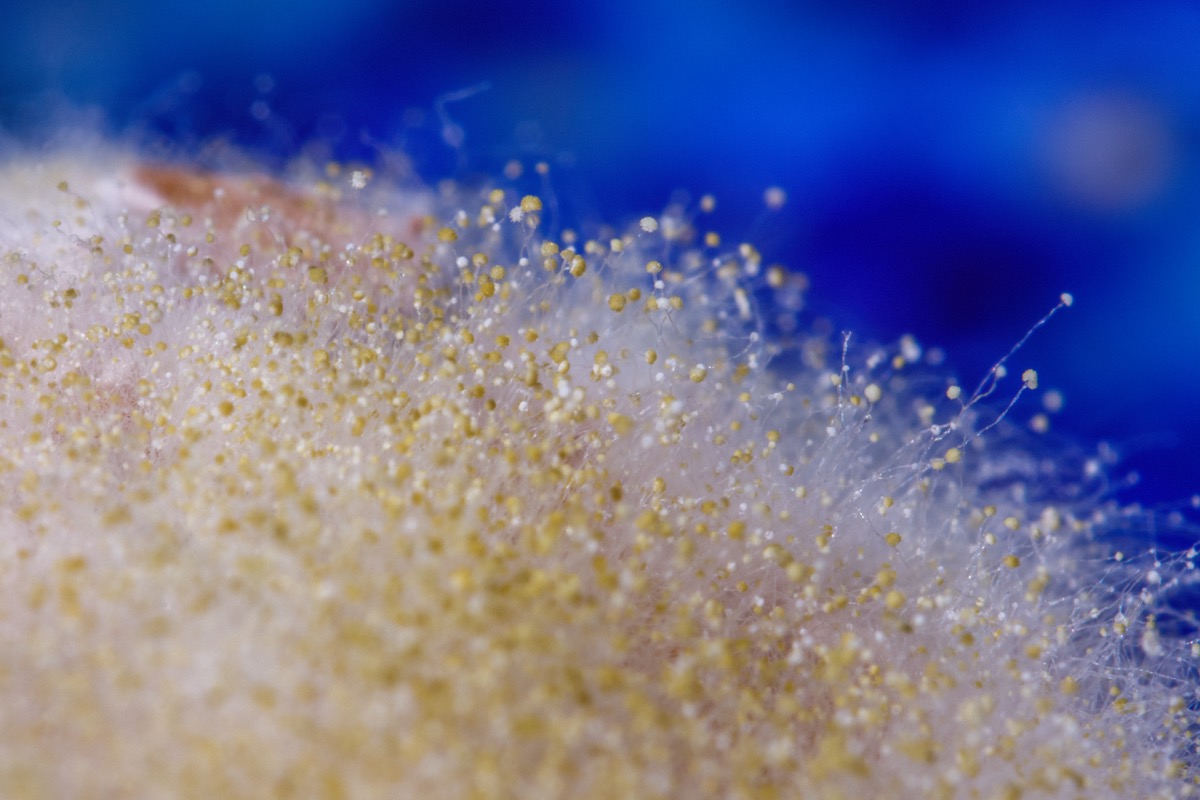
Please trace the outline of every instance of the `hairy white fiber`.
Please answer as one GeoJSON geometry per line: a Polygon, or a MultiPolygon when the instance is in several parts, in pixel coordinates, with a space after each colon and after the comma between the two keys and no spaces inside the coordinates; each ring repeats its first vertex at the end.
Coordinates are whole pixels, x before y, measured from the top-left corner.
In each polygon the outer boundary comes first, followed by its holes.
{"type": "Polygon", "coordinates": [[[910,339],[891,349],[803,336],[783,343],[767,336],[765,313],[795,313],[804,287],[748,245],[723,246],[688,210],[670,209],[595,242],[542,232],[543,200],[495,188],[400,189],[360,166],[286,180],[245,169],[220,173],[95,150],[11,158],[0,170],[0,778],[3,797],[1113,797],[1185,797],[1195,784],[1196,630],[1178,599],[1195,590],[1194,551],[1158,553],[1136,534],[1141,518],[1101,499],[1102,468],[1073,449],[1059,453],[1001,418],[1006,399],[1037,388],[1038,374],[1004,363],[973,393],[936,376],[910,339]]]}

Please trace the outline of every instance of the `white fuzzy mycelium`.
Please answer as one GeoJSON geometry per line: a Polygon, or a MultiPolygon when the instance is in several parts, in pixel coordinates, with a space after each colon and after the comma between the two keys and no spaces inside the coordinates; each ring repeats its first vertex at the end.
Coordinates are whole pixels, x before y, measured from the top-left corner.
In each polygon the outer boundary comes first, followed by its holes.
{"type": "MultiPolygon", "coordinates": [[[[543,200],[495,188],[398,189],[359,167],[291,180],[79,152],[10,158],[0,170],[0,790],[4,798],[234,797],[461,798],[1110,798],[1186,796],[1196,778],[1194,625],[1169,599],[1192,586],[1191,553],[1155,554],[1143,540],[1118,538],[1124,512],[1095,500],[1088,473],[1028,443],[972,393],[930,376],[915,344],[871,350],[804,336],[784,346],[764,334],[760,299],[798,297],[797,278],[765,265],[752,245],[726,246],[676,209],[595,241],[545,233],[543,200]]],[[[1033,391],[1037,374],[1004,381],[994,371],[981,393],[1033,391]]]]}

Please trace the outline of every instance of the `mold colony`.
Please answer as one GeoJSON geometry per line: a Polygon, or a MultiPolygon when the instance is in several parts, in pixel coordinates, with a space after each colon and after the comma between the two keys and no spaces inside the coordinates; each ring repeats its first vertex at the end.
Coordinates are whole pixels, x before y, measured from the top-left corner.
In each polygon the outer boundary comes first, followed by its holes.
{"type": "Polygon", "coordinates": [[[288,181],[142,163],[111,152],[104,157],[11,161],[0,180],[0,403],[0,585],[0,792],[6,797],[226,796],[429,797],[1176,797],[1192,788],[1192,643],[1161,628],[1161,594],[1190,584],[1190,561],[1114,556],[1095,535],[1119,509],[1091,507],[1079,480],[1018,444],[965,392],[929,376],[912,341],[895,351],[843,349],[815,337],[795,342],[789,367],[767,366],[778,347],[762,335],[755,293],[797,298],[795,279],[764,265],[751,245],[726,248],[678,209],[598,241],[542,238],[542,200],[497,189],[420,192],[379,185],[365,169],[288,181]]]}

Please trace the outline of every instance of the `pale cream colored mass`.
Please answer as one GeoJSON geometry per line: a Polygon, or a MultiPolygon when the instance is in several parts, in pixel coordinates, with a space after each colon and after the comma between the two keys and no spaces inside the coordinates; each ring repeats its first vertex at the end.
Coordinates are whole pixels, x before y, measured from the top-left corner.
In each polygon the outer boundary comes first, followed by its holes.
{"type": "Polygon", "coordinates": [[[672,209],[589,241],[549,230],[550,200],[495,188],[400,189],[366,169],[329,167],[295,179],[146,162],[91,147],[73,155],[13,157],[0,171],[0,790],[4,798],[248,797],[447,798],[1111,798],[1184,796],[1193,786],[1191,643],[1160,634],[1151,612],[1159,588],[1187,580],[1187,564],[1159,564],[1156,584],[1138,559],[1103,556],[1092,531],[1118,510],[1038,499],[1042,460],[997,429],[976,435],[996,414],[919,365],[920,348],[850,348],[807,337],[781,355],[757,301],[774,292],[786,314],[802,295],[798,277],[764,264],[755,248],[705,236],[702,210],[672,209]]]}

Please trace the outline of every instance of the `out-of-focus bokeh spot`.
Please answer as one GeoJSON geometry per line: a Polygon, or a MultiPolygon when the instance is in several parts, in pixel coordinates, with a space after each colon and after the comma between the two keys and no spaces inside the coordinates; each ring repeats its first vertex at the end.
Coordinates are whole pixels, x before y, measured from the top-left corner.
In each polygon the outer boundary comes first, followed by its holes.
{"type": "Polygon", "coordinates": [[[1200,490],[1200,122],[1200,8],[1193,0],[983,3],[751,0],[739,3],[617,0],[602,3],[339,0],[179,3],[121,0],[104,4],[60,0],[10,0],[0,12],[0,127],[27,135],[64,114],[110,130],[137,130],[195,147],[221,136],[282,160],[315,142],[343,159],[403,149],[422,177],[500,172],[509,160],[548,161],[562,219],[630,221],[663,207],[683,189],[694,206],[709,191],[718,199],[712,219],[728,241],[752,237],[767,257],[809,275],[811,311],[870,338],[893,340],[906,331],[945,349],[948,367],[967,382],[980,376],[1068,289],[1078,301],[1013,360],[1018,373],[1029,365],[1067,398],[1054,426],[1076,436],[1108,439],[1143,481],[1122,496],[1152,503],[1181,500],[1200,490]],[[773,185],[786,191],[787,203],[769,210],[763,192],[773,185]]]}
{"type": "Polygon", "coordinates": [[[1134,210],[1158,200],[1171,184],[1179,144],[1167,118],[1167,110],[1135,98],[1111,93],[1077,97],[1060,108],[1044,134],[1046,166],[1055,187],[1067,198],[1095,211],[1118,213],[1134,210]]]}

